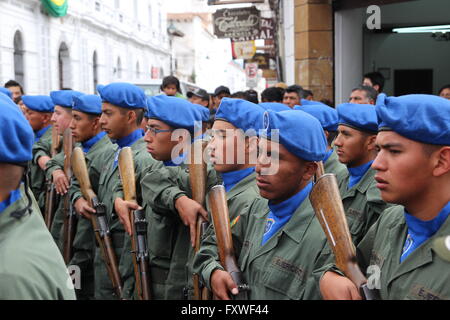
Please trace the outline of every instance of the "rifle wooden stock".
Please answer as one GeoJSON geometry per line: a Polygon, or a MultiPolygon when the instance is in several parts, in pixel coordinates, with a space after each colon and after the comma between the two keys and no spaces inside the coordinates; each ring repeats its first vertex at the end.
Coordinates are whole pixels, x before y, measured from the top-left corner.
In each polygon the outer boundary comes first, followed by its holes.
{"type": "MultiPolygon", "coordinates": [[[[53,220],[53,218],[57,208],[58,195],[57,195],[55,186],[51,178],[46,181],[46,186],[45,207],[44,218],[46,226],[50,231],[53,220]]],[[[57,130],[53,126],[52,131],[52,140],[50,152],[52,158],[57,154],[60,147],[61,142],[60,137],[57,130]]]]}
{"type": "MultiPolygon", "coordinates": [[[[149,264],[148,258],[146,237],[147,233],[146,227],[145,214],[143,211],[137,210],[131,212],[130,221],[132,232],[131,238],[132,248],[132,258],[133,260],[137,291],[139,300],[150,300],[151,298],[149,264]]],[[[130,147],[126,147],[121,150],[119,156],[118,165],[124,193],[124,200],[137,204],[135,171],[132,151],[130,147]]]]}
{"type": "Polygon", "coordinates": [[[238,266],[234,251],[229,214],[226,197],[226,192],[224,186],[218,185],[212,188],[209,193],[209,200],[211,211],[212,219],[215,231],[219,256],[221,264],[227,272],[229,272],[234,281],[238,287],[239,293],[236,299],[241,300],[248,300],[247,293],[249,289],[248,284],[245,284],[243,276],[238,266]]]}
{"type": "Polygon", "coordinates": [[[370,300],[377,299],[377,292],[366,287],[367,280],[361,271],[358,265],[356,255],[356,251],[353,243],[351,237],[336,178],[334,174],[325,174],[318,179],[309,196],[312,205],[316,215],[327,237],[328,242],[334,253],[337,267],[359,288],[361,294],[365,299],[370,300]]]}
{"type": "MultiPolygon", "coordinates": [[[[72,206],[70,196],[68,191],[63,197],[64,222],[63,229],[63,256],[64,260],[68,265],[73,255],[73,243],[75,236],[77,223],[76,225],[77,218],[72,206]]],[[[63,140],[64,138],[64,172],[70,183],[72,176],[71,159],[73,148],[73,141],[72,132],[70,128],[65,130],[63,140]]]]}
{"type": "Polygon", "coordinates": [[[80,185],[80,188],[83,196],[96,211],[96,213],[91,216],[91,221],[100,250],[107,269],[108,275],[111,280],[114,289],[117,296],[122,300],[123,294],[122,282],[118,268],[117,258],[114,250],[106,217],[106,209],[104,205],[100,203],[91,185],[85,160],[84,154],[81,148],[77,147],[73,150],[72,157],[72,170],[80,185]]]}
{"type": "MultiPolygon", "coordinates": [[[[207,166],[203,158],[203,154],[207,144],[207,142],[197,138],[192,144],[189,156],[189,170],[190,184],[192,195],[192,199],[204,207],[205,207],[206,193],[207,170],[207,166]]],[[[194,273],[193,278],[194,300],[211,300],[211,295],[208,289],[201,284],[199,276],[194,273]]],[[[197,219],[196,230],[196,236],[194,250],[194,254],[199,251],[201,243],[201,239],[208,226],[208,223],[200,214],[197,219]]]]}

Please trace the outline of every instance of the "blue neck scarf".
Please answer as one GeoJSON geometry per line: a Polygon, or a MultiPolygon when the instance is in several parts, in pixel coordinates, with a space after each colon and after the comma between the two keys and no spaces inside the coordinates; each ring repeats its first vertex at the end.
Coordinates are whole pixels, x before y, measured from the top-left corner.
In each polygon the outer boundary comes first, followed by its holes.
{"type": "Polygon", "coordinates": [[[20,186],[19,189],[14,190],[10,192],[9,197],[5,200],[1,202],[0,203],[0,214],[7,208],[12,204],[21,198],[22,196],[21,197],[20,186]]]}
{"type": "Polygon", "coordinates": [[[352,188],[355,185],[359,182],[369,169],[371,166],[373,162],[373,160],[372,160],[367,163],[357,167],[352,168],[348,168],[349,174],[350,174],[349,179],[348,189],[352,188]]]}
{"type": "Polygon", "coordinates": [[[92,147],[93,146],[106,135],[106,132],[103,131],[98,134],[90,139],[84,142],[82,142],[82,146],[84,153],[88,153],[89,151],[92,147]]]}
{"type": "MultiPolygon", "coordinates": [[[[50,125],[36,132],[35,133],[35,137],[34,142],[35,142],[39,141],[42,136],[46,133],[48,129],[50,129],[51,126],[50,125]]],[[[55,128],[54,130],[56,130],[55,128]]]]}
{"type": "Polygon", "coordinates": [[[411,215],[405,210],[404,214],[405,218],[408,228],[408,234],[405,242],[400,260],[401,262],[410,254],[424,242],[434,235],[440,228],[446,220],[450,214],[450,203],[449,201],[434,219],[429,221],[423,221],[411,215]]]}
{"type": "Polygon", "coordinates": [[[187,153],[183,154],[182,154],[176,158],[172,160],[163,161],[163,164],[168,167],[175,167],[180,165],[185,162],[187,155],[187,153]]]}
{"type": "Polygon", "coordinates": [[[329,150],[325,156],[324,160],[323,158],[323,163],[325,163],[330,157],[334,151],[332,148],[331,150],[329,150]]]}
{"type": "Polygon", "coordinates": [[[250,167],[252,168],[248,168],[241,170],[233,171],[220,174],[222,175],[222,177],[226,192],[229,192],[235,185],[248,176],[255,172],[255,167],[250,167]]]}
{"type": "Polygon", "coordinates": [[[132,145],[138,140],[143,137],[143,131],[140,129],[136,129],[136,130],[131,133],[131,134],[127,136],[113,141],[113,143],[116,143],[119,147],[119,148],[116,153],[113,166],[114,166],[114,169],[118,164],[118,162],[119,154],[122,148],[131,146],[132,145]]]}
{"type": "Polygon", "coordinates": [[[312,181],[309,184],[295,195],[288,199],[278,204],[272,204],[269,200],[269,205],[270,211],[266,221],[265,229],[261,245],[263,245],[281,228],[288,222],[294,213],[300,206],[309,194],[313,186],[312,181]]]}

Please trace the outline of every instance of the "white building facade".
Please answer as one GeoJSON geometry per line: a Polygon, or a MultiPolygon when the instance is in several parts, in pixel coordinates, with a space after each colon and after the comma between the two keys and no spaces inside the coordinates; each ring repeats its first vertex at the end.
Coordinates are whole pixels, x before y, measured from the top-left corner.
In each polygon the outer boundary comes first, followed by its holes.
{"type": "Polygon", "coordinates": [[[135,82],[143,82],[147,79],[160,78],[170,73],[170,50],[167,29],[166,15],[162,0],[84,0],[70,1],[67,16],[60,18],[55,18],[48,15],[42,7],[40,0],[0,0],[0,85],[13,78],[23,84],[26,94],[47,94],[51,91],[63,88],[70,88],[87,93],[95,93],[96,85],[118,81],[135,82]]]}

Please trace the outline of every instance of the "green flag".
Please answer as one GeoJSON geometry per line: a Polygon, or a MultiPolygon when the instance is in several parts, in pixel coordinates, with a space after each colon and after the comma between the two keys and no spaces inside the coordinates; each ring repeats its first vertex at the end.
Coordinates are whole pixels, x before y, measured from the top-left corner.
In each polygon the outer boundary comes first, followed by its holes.
{"type": "Polygon", "coordinates": [[[56,17],[62,17],[66,15],[67,14],[68,4],[68,0],[41,0],[42,3],[44,7],[51,16],[56,17]]]}

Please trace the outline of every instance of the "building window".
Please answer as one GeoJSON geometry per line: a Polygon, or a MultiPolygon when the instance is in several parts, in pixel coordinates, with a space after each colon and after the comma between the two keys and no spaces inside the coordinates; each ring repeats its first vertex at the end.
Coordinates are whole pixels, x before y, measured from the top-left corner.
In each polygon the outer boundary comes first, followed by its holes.
{"type": "Polygon", "coordinates": [[[58,56],[58,63],[59,81],[59,85],[60,89],[69,88],[71,87],[70,61],[70,57],[69,50],[66,44],[63,42],[60,46],[58,56]]]}
{"type": "Polygon", "coordinates": [[[93,56],[93,82],[94,88],[93,92],[96,93],[97,91],[97,86],[99,82],[98,79],[98,62],[97,53],[98,52],[94,51],[93,56]]]}
{"type": "Polygon", "coordinates": [[[153,14],[151,5],[149,5],[148,10],[149,17],[148,18],[149,27],[150,29],[152,28],[153,18],[153,14]]]}
{"type": "Polygon", "coordinates": [[[14,36],[14,79],[18,82],[23,86],[24,84],[24,57],[23,42],[22,38],[21,33],[20,31],[17,31],[14,36]]]}

